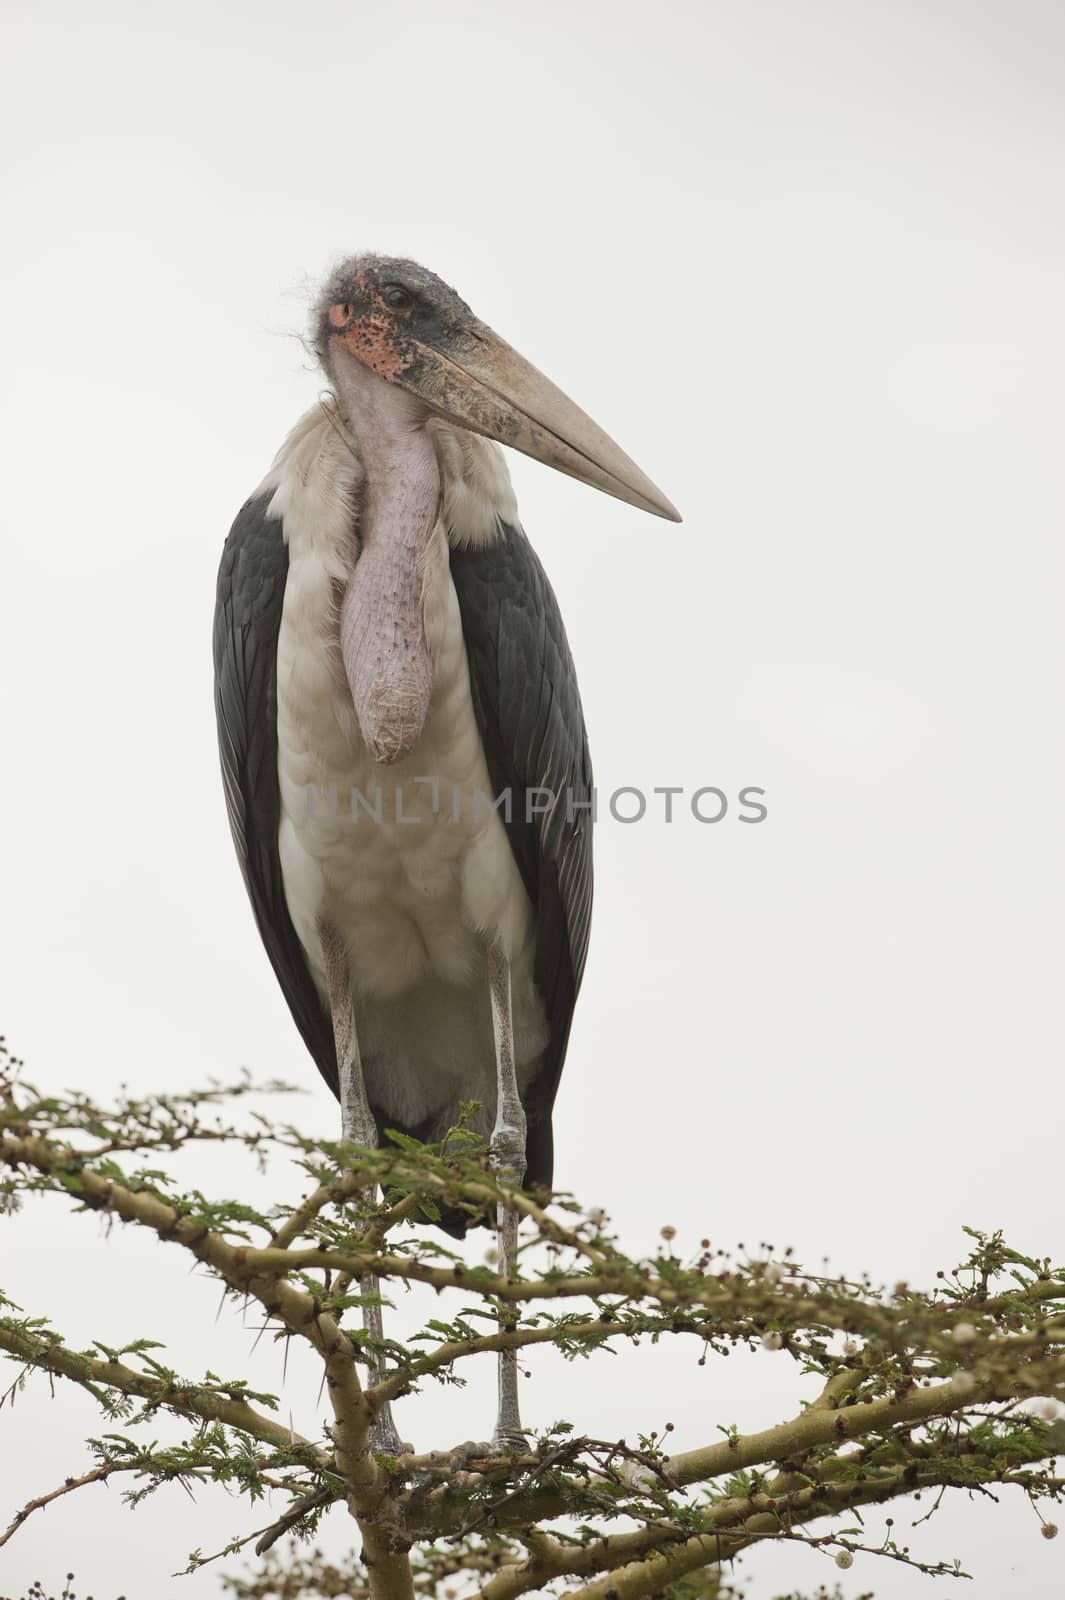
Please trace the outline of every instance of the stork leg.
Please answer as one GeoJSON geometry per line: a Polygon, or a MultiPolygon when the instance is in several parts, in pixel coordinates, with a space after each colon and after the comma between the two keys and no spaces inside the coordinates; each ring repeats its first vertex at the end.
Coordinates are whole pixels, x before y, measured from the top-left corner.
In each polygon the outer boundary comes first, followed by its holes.
{"type": "MultiPolygon", "coordinates": [[[[379,1145],[377,1127],[368,1101],[362,1069],[350,984],[347,946],[335,931],[320,924],[319,931],[326,972],[330,1008],[338,1065],[343,1141],[373,1149],[379,1145]]],[[[392,1416],[390,1404],[385,1402],[371,1428],[371,1449],[394,1455],[401,1454],[410,1447],[401,1442],[392,1416]]],[[[383,1318],[380,1303],[363,1304],[363,1327],[374,1342],[383,1342],[383,1318]]],[[[366,1274],[359,1279],[360,1295],[376,1300],[380,1292],[377,1274],[366,1274]]],[[[370,1354],[367,1385],[375,1386],[384,1377],[382,1357],[370,1354]]],[[[366,1200],[372,1204],[376,1197],[376,1184],[366,1191],[366,1200]]]]}
{"type": "MultiPolygon", "coordinates": [[[[526,1164],[526,1118],[518,1090],[514,1050],[510,964],[499,949],[489,950],[489,981],[497,1073],[497,1112],[490,1144],[490,1158],[498,1174],[518,1186],[523,1182],[526,1164]]],[[[500,1350],[498,1357],[498,1411],[493,1446],[501,1452],[528,1448],[521,1426],[518,1391],[518,1359],[516,1350],[500,1350]]],[[[500,1203],[497,1208],[497,1232],[500,1274],[509,1278],[515,1270],[519,1219],[515,1208],[500,1203]]],[[[515,1327],[518,1313],[510,1310],[500,1315],[501,1332],[515,1327]]]]}

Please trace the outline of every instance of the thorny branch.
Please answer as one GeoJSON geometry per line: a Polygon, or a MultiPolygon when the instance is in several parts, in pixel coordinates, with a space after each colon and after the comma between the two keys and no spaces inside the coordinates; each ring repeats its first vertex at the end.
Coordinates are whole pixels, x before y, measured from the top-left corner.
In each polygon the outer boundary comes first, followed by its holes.
{"type": "Polygon", "coordinates": [[[8,1527],[0,1535],[0,1548],[8,1542],[33,1512],[43,1509],[61,1497],[93,1483],[105,1482],[118,1468],[115,1463],[107,1461],[77,1477],[69,1477],[60,1486],[49,1492],[32,1498],[16,1513],[8,1527]]]}
{"type": "MultiPolygon", "coordinates": [[[[482,1221],[504,1191],[463,1126],[436,1149],[401,1140],[379,1152],[312,1140],[259,1111],[251,1084],[100,1107],[81,1095],[44,1096],[23,1081],[17,1063],[0,1054],[0,1212],[15,1213],[24,1194],[46,1194],[152,1234],[261,1311],[278,1338],[300,1341],[320,1367],[333,1421],[324,1439],[279,1421],[274,1398],[238,1381],[180,1378],[150,1337],[78,1351],[43,1319],[0,1297],[0,1351],[17,1365],[0,1404],[10,1403],[35,1372],[81,1387],[95,1399],[112,1430],[88,1444],[94,1462],[16,1510],[1,1545],[36,1511],[76,1489],[121,1475],[131,1505],[166,1483],[221,1484],[253,1501],[270,1495],[279,1503],[268,1525],[240,1535],[220,1555],[309,1533],[340,1502],[359,1525],[363,1561],[346,1571],[273,1553],[255,1578],[228,1580],[237,1594],[357,1594],[361,1600],[437,1599],[451,1580],[483,1600],[514,1600],[550,1584],[581,1600],[635,1600],[669,1591],[680,1600],[725,1599],[720,1565],[769,1540],[811,1544],[844,1566],[872,1554],[935,1573],[959,1570],[954,1563],[920,1561],[887,1530],[880,1545],[852,1528],[862,1509],[929,1491],[983,1493],[994,1484],[1045,1502],[1063,1494],[1052,1464],[1065,1445],[1056,1403],[1065,1397],[1065,1272],[1009,1248],[999,1235],[972,1234],[968,1258],[927,1292],[807,1274],[786,1253],[730,1256],[705,1240],[682,1256],[668,1227],[654,1259],[627,1256],[600,1211],[583,1211],[567,1196],[512,1194],[526,1222],[520,1273],[508,1280],[423,1226],[447,1206],[482,1221]],[[560,1424],[519,1455],[470,1459],[439,1450],[393,1459],[370,1452],[370,1425],[380,1405],[432,1382],[460,1382],[464,1362],[485,1352],[550,1345],[572,1360],[629,1342],[685,1336],[703,1365],[736,1348],[777,1352],[820,1385],[788,1420],[754,1433],[720,1429],[720,1438],[670,1453],[667,1431],[637,1435],[635,1443],[586,1439],[560,1424]],[[207,1198],[147,1164],[165,1151],[182,1156],[205,1144],[247,1153],[258,1163],[296,1160],[311,1182],[306,1196],[262,1214],[245,1202],[207,1198]],[[370,1271],[381,1281],[435,1289],[433,1315],[408,1343],[369,1347],[351,1287],[370,1271]],[[145,1443],[135,1432],[165,1416],[193,1431],[176,1441],[145,1443]],[[378,1183],[386,1198],[374,1207],[364,1197],[378,1183]],[[367,1387],[371,1364],[385,1375],[367,1387]]],[[[1057,1527],[1040,1513],[1038,1527],[1049,1538],[1057,1527]]]]}

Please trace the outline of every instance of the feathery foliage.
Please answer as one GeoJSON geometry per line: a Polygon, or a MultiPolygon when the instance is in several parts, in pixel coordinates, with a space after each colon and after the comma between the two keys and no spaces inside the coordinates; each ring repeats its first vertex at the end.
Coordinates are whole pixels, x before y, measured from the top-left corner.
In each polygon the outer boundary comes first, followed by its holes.
{"type": "Polygon", "coordinates": [[[885,1519],[882,1536],[871,1535],[862,1510],[920,1494],[983,1493],[1002,1485],[1031,1498],[1045,1537],[1057,1532],[1039,1505],[1059,1498],[1065,1482],[1053,1472],[1065,1438],[1056,1403],[1065,1397],[1065,1271],[973,1231],[964,1261],[927,1290],[824,1277],[766,1253],[728,1255],[706,1242],[682,1256],[668,1227],[652,1259],[627,1255],[601,1210],[585,1210],[568,1195],[531,1195],[499,1185],[478,1142],[461,1126],[438,1148],[403,1139],[378,1152],[312,1139],[263,1115],[251,1080],[186,1094],[121,1098],[105,1107],[78,1093],[42,1094],[6,1052],[0,1058],[0,1210],[11,1233],[23,1195],[49,1193],[78,1217],[96,1212],[168,1245],[180,1276],[190,1257],[230,1295],[254,1304],[277,1338],[302,1343],[321,1367],[332,1425],[305,1433],[279,1415],[278,1400],[237,1376],[179,1374],[153,1337],[79,1348],[43,1317],[0,1296],[0,1353],[10,1358],[0,1410],[38,1373],[89,1392],[100,1410],[100,1429],[68,1479],[15,1511],[0,1544],[56,1497],[116,1478],[132,1507],[163,1487],[221,1485],[248,1502],[248,1531],[221,1551],[188,1554],[186,1571],[253,1545],[262,1561],[250,1573],[225,1578],[230,1593],[252,1600],[317,1595],[393,1600],[475,1594],[482,1600],[511,1600],[546,1587],[586,1600],[635,1600],[668,1592],[676,1600],[729,1600],[738,1554],[767,1542],[804,1542],[845,1570],[861,1552],[935,1573],[959,1573],[956,1561],[918,1562],[885,1519]],[[743,1347],[778,1353],[814,1382],[808,1402],[776,1426],[753,1433],[723,1426],[701,1446],[678,1453],[637,1415],[619,1418],[619,1439],[590,1439],[561,1422],[512,1457],[436,1450],[393,1458],[372,1452],[369,1428],[382,1402],[462,1380],[470,1356],[548,1343],[569,1359],[593,1360],[635,1341],[693,1340],[704,1365],[743,1347]],[[233,1147],[272,1171],[301,1169],[304,1193],[266,1210],[178,1185],[165,1163],[206,1144],[233,1147]],[[524,1217],[520,1274],[506,1280],[489,1261],[473,1264],[436,1230],[409,1226],[450,1207],[482,1220],[505,1192],[524,1217]],[[432,1316],[408,1343],[371,1347],[360,1320],[359,1278],[370,1271],[388,1288],[422,1283],[436,1290],[432,1316]],[[308,1545],[327,1514],[353,1517],[362,1556],[338,1567],[308,1545]],[[161,1415],[181,1422],[177,1440],[156,1439],[161,1415]],[[371,1357],[383,1358],[383,1377],[370,1381],[371,1357]],[[379,1205],[364,1199],[371,1182],[384,1190],[379,1205]]]}

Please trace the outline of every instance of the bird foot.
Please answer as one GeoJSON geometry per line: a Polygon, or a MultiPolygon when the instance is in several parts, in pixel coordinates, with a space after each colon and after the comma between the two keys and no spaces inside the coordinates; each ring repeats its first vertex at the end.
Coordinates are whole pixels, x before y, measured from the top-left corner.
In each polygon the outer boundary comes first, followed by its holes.
{"type": "Polygon", "coordinates": [[[531,1449],[529,1439],[519,1428],[501,1429],[497,1427],[491,1442],[491,1454],[503,1456],[528,1454],[531,1449]]]}
{"type": "Polygon", "coordinates": [[[531,1448],[528,1440],[524,1435],[515,1432],[504,1435],[494,1434],[491,1440],[467,1440],[447,1450],[431,1452],[430,1463],[438,1469],[446,1465],[449,1472],[454,1474],[468,1471],[471,1463],[477,1460],[492,1460],[516,1454],[528,1454],[531,1448]]]}
{"type": "Polygon", "coordinates": [[[490,1458],[498,1454],[492,1442],[468,1440],[447,1451],[449,1470],[453,1473],[466,1471],[473,1460],[490,1458]]]}

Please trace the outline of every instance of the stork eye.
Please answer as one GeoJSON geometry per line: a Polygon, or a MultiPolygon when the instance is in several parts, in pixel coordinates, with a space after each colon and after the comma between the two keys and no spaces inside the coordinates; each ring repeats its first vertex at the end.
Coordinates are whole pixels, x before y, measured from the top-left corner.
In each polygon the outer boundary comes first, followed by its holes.
{"type": "Polygon", "coordinates": [[[409,291],[400,285],[391,284],[383,287],[382,298],[387,306],[392,310],[399,311],[410,309],[413,303],[413,296],[409,291]]]}

